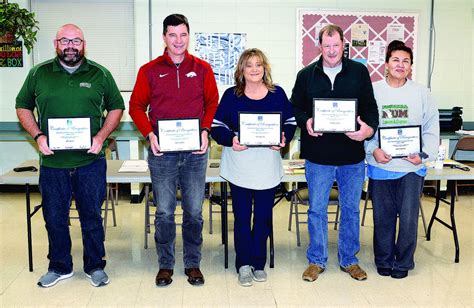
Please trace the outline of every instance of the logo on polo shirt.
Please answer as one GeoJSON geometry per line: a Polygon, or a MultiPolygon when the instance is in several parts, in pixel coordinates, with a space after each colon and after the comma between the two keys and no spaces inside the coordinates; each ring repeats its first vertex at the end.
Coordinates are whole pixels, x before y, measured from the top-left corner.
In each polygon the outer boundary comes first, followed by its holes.
{"type": "Polygon", "coordinates": [[[85,82],[81,82],[79,85],[80,88],[91,88],[91,83],[85,82]]]}
{"type": "Polygon", "coordinates": [[[193,71],[188,73],[187,72],[186,77],[190,78],[195,77],[198,75],[193,71]]]}

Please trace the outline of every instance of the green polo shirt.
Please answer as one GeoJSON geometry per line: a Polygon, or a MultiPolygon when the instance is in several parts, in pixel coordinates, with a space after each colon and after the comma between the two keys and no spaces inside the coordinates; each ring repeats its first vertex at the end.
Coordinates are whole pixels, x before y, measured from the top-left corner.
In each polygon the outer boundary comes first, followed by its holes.
{"type": "MultiPolygon", "coordinates": [[[[36,109],[38,116],[38,126],[47,135],[47,118],[52,117],[91,117],[91,129],[93,137],[99,131],[105,121],[105,111],[120,109],[125,109],[123,99],[110,72],[102,66],[90,60],[86,59],[80,67],[72,74],[66,71],[59,62],[58,57],[37,65],[31,69],[16,99],[16,108],[22,108],[32,110],[36,109]]],[[[99,155],[89,154],[84,151],[55,151],[54,155],[45,156],[40,153],[40,165],[57,168],[73,168],[88,165],[100,156],[104,155],[106,145],[105,142],[99,155]]]]}

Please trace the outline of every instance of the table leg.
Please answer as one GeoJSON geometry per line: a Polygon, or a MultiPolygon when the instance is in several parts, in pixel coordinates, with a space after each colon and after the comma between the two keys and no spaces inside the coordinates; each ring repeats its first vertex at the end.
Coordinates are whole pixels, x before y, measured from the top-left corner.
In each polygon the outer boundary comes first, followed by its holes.
{"type": "Polygon", "coordinates": [[[222,199],[221,204],[222,208],[221,210],[222,232],[222,236],[224,247],[224,259],[225,257],[224,263],[226,270],[228,267],[228,231],[227,198],[227,183],[225,182],[221,182],[221,197],[222,199]]]}
{"type": "Polygon", "coordinates": [[[26,203],[27,233],[28,251],[29,271],[33,273],[33,262],[32,243],[31,222],[31,214],[30,193],[29,184],[26,184],[25,187],[26,203]]]}
{"type": "Polygon", "coordinates": [[[439,180],[435,182],[437,187],[436,189],[436,193],[435,200],[436,198],[435,207],[432,215],[430,219],[430,220],[426,234],[427,241],[430,241],[431,235],[431,229],[437,213],[439,208],[440,200],[440,182],[439,180]]]}
{"type": "Polygon", "coordinates": [[[454,240],[455,248],[455,263],[459,263],[459,244],[455,220],[455,197],[456,199],[455,190],[455,181],[450,180],[448,183],[448,189],[450,193],[451,197],[450,202],[440,198],[440,181],[437,181],[437,188],[436,203],[428,228],[426,236],[429,242],[431,235],[431,229],[433,224],[435,220],[442,224],[444,226],[452,231],[454,240]],[[451,225],[450,225],[436,216],[439,208],[440,201],[449,204],[450,208],[450,217],[451,225]]]}
{"type": "Polygon", "coordinates": [[[450,208],[451,228],[453,234],[455,246],[455,263],[459,263],[459,244],[455,220],[455,198],[456,200],[455,190],[456,182],[454,181],[448,181],[448,187],[450,192],[451,198],[450,208]]]}
{"type": "Polygon", "coordinates": [[[145,203],[144,232],[144,249],[147,249],[148,247],[148,233],[150,233],[150,227],[149,208],[149,184],[145,184],[145,203]]]}
{"type": "Polygon", "coordinates": [[[273,227],[273,223],[271,220],[270,235],[270,268],[274,268],[274,246],[273,227]]]}

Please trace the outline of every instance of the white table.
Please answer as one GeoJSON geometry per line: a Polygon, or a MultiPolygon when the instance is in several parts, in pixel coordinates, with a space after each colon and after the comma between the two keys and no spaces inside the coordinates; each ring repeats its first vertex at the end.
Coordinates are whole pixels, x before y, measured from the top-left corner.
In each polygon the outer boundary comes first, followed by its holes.
{"type": "MultiPolygon", "coordinates": [[[[33,211],[31,211],[30,194],[30,185],[38,185],[39,181],[39,172],[15,172],[11,170],[0,177],[0,184],[21,185],[25,185],[26,207],[27,236],[28,250],[29,271],[33,272],[32,234],[31,225],[31,218],[41,209],[41,205],[34,206],[33,211]]],[[[145,172],[133,172],[123,173],[118,171],[124,161],[118,160],[107,160],[107,170],[106,179],[107,183],[151,183],[149,171],[145,172]]],[[[222,230],[228,230],[227,211],[227,186],[224,179],[219,176],[219,168],[210,168],[209,164],[216,161],[210,159],[206,173],[206,182],[221,182],[222,196],[220,202],[222,209],[222,230]]],[[[223,232],[222,239],[224,245],[225,263],[226,269],[228,265],[228,237],[227,232],[223,232]]],[[[19,167],[28,166],[35,166],[39,171],[39,164],[37,160],[27,160],[19,165],[19,167]]],[[[149,188],[147,184],[144,189],[148,192],[149,188]]]]}
{"type": "MultiPolygon", "coordinates": [[[[430,240],[431,231],[434,221],[437,221],[446,227],[452,230],[455,247],[455,262],[459,263],[459,245],[455,220],[455,202],[454,189],[456,180],[474,180],[474,170],[464,171],[458,169],[444,168],[442,169],[428,169],[428,173],[425,179],[437,181],[438,190],[437,188],[436,204],[428,226],[427,235],[427,240],[430,240]],[[439,208],[440,202],[447,203],[450,207],[450,221],[451,225],[443,221],[436,216],[439,208]],[[448,180],[448,189],[451,193],[450,202],[440,197],[439,188],[441,180],[448,180]]],[[[25,172],[17,173],[12,170],[1,176],[0,183],[4,184],[25,185],[26,203],[26,215],[28,244],[29,270],[33,271],[32,247],[31,218],[41,207],[41,205],[35,206],[33,212],[31,212],[29,185],[37,185],[39,180],[38,176],[39,172],[25,172]]],[[[227,196],[227,186],[225,180],[219,176],[219,168],[208,168],[206,174],[206,182],[221,182],[221,206],[222,240],[224,245],[225,263],[225,268],[228,268],[228,239],[227,196]]],[[[130,173],[119,173],[118,171],[123,162],[119,160],[109,160],[107,163],[107,183],[151,183],[150,172],[130,173]]],[[[299,174],[285,174],[281,182],[306,182],[305,174],[297,173],[299,174]]],[[[37,160],[28,160],[18,166],[35,166],[39,169],[37,160]]],[[[217,162],[219,160],[209,160],[209,164],[213,162],[217,162]]],[[[284,164],[288,164],[289,161],[285,159],[284,164]]]]}

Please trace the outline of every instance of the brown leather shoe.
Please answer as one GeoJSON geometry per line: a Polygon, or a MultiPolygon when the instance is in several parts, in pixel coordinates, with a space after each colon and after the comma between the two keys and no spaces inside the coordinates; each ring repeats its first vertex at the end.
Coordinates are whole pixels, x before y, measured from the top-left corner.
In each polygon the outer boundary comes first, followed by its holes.
{"type": "Polygon", "coordinates": [[[199,268],[187,268],[185,270],[185,274],[188,276],[188,280],[187,280],[190,284],[195,286],[204,284],[204,278],[202,273],[199,268]]]}
{"type": "Polygon", "coordinates": [[[158,273],[157,274],[155,281],[156,285],[160,287],[166,286],[172,283],[172,279],[171,278],[173,274],[173,270],[171,269],[160,269],[158,273]]]}
{"type": "Polygon", "coordinates": [[[312,282],[316,280],[319,276],[320,273],[324,272],[325,269],[315,264],[309,264],[308,268],[305,270],[302,276],[302,279],[306,281],[312,282]]]}
{"type": "Polygon", "coordinates": [[[358,264],[354,264],[346,267],[340,267],[341,270],[348,273],[352,278],[360,281],[368,279],[367,278],[367,274],[358,264]]]}

